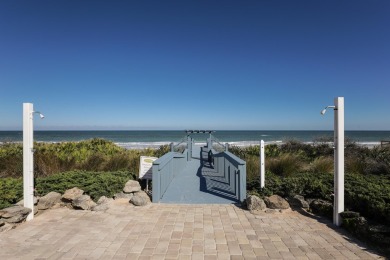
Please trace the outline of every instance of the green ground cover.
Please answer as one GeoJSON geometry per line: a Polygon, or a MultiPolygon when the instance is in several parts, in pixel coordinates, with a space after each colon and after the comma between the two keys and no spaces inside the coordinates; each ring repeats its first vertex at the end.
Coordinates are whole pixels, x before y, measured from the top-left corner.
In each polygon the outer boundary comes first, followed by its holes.
{"type": "MultiPolygon", "coordinates": [[[[42,196],[52,191],[63,193],[68,189],[75,187],[82,189],[86,194],[90,195],[92,199],[96,201],[102,196],[111,197],[122,190],[126,182],[131,179],[135,179],[136,177],[132,172],[126,171],[104,172],[72,171],[59,173],[48,176],[35,178],[35,183],[36,195],[42,196]]],[[[16,178],[9,177],[5,178],[0,178],[0,209],[3,208],[8,207],[22,199],[23,195],[23,182],[22,178],[16,178]]]]}
{"type": "MultiPolygon", "coordinates": [[[[100,139],[92,139],[80,142],[48,143],[35,143],[34,164],[34,171],[36,194],[42,196],[51,191],[61,192],[62,193],[67,189],[72,188],[76,186],[82,189],[95,200],[104,195],[110,197],[117,192],[121,191],[126,181],[130,179],[135,179],[138,174],[139,162],[140,155],[159,157],[169,151],[169,146],[163,146],[158,149],[132,150],[127,150],[116,145],[112,142],[100,139]]],[[[23,174],[23,149],[22,144],[12,143],[0,144],[0,209],[7,207],[21,200],[23,196],[22,178],[23,174]]]]}
{"type": "MultiPolygon", "coordinates": [[[[289,141],[282,145],[267,145],[265,149],[266,159],[266,188],[261,191],[259,183],[259,146],[245,147],[233,147],[229,149],[247,162],[247,188],[249,192],[263,196],[277,194],[286,197],[294,195],[301,195],[307,198],[316,198],[333,202],[333,147],[325,140],[321,140],[311,144],[306,144],[295,141],[289,141]]],[[[345,209],[356,211],[370,220],[390,226],[390,148],[375,147],[371,149],[357,145],[352,142],[347,141],[345,151],[345,209]]]]}

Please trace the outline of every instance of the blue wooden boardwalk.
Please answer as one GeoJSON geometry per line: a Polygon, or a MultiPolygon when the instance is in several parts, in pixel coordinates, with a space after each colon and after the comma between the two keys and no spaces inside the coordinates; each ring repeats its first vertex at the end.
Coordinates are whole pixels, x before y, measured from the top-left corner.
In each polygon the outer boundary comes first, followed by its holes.
{"type": "Polygon", "coordinates": [[[207,154],[201,154],[201,146],[193,146],[193,156],[191,161],[187,162],[186,166],[183,170],[175,176],[160,200],[161,203],[199,204],[227,204],[238,203],[238,200],[235,194],[235,188],[226,177],[217,172],[207,161],[207,154]]]}

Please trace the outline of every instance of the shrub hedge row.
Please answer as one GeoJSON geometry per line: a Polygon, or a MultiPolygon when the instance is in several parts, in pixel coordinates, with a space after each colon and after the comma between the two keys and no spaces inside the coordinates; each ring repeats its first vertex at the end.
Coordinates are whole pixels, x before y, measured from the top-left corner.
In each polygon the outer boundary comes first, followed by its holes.
{"type": "MultiPolygon", "coordinates": [[[[390,177],[386,176],[347,174],[345,176],[345,206],[346,210],[356,211],[368,219],[390,226],[390,177]]],[[[264,189],[260,189],[259,179],[249,181],[247,186],[249,193],[256,194],[262,197],[277,194],[283,197],[297,195],[301,195],[307,198],[317,198],[333,202],[333,175],[329,174],[323,174],[301,173],[283,177],[267,172],[266,175],[266,183],[264,189]]]]}
{"type": "MultiPolygon", "coordinates": [[[[75,171],[60,173],[45,177],[36,178],[35,183],[36,191],[36,195],[42,196],[52,191],[63,193],[68,189],[75,187],[82,189],[86,194],[90,195],[92,199],[97,200],[101,196],[111,197],[116,193],[121,191],[128,180],[135,179],[136,176],[130,172],[126,171],[110,172],[97,172],[75,171]]],[[[10,206],[23,198],[23,182],[22,178],[0,178],[0,209],[10,206]]]]}

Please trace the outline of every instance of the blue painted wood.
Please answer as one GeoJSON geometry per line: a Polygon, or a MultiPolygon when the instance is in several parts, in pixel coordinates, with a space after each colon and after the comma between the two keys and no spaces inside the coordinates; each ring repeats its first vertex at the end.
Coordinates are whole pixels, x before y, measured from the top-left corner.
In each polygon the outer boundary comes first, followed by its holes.
{"type": "MultiPolygon", "coordinates": [[[[193,146],[193,156],[191,161],[187,161],[181,172],[175,175],[162,197],[160,201],[163,203],[178,203],[193,204],[197,203],[204,204],[221,204],[242,202],[246,196],[246,162],[228,152],[218,153],[213,149],[214,163],[210,164],[208,154],[210,150],[207,147],[193,146]]],[[[153,194],[155,192],[153,188],[153,194]]]]}
{"type": "Polygon", "coordinates": [[[178,203],[232,203],[243,202],[246,197],[246,162],[236,156],[228,151],[229,147],[228,144],[223,145],[212,135],[208,138],[206,147],[195,146],[193,139],[187,131],[187,148],[183,154],[173,152],[173,144],[171,144],[171,152],[161,157],[153,163],[153,202],[178,203]],[[216,145],[219,152],[213,149],[213,143],[216,145]]]}
{"type": "Polygon", "coordinates": [[[155,161],[153,163],[152,169],[153,173],[152,177],[153,185],[152,202],[159,202],[162,196],[163,196],[172,180],[178,172],[180,172],[185,166],[186,157],[185,154],[178,153],[174,152],[169,152],[155,161]]]}

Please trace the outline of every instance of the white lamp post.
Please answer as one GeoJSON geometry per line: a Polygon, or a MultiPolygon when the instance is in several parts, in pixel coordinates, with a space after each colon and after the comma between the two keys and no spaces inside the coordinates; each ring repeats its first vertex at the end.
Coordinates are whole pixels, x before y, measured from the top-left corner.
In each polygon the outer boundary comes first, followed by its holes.
{"type": "Polygon", "coordinates": [[[261,140],[260,145],[260,188],[264,188],[265,184],[265,159],[264,150],[265,144],[263,140],[261,140]]]}
{"type": "Polygon", "coordinates": [[[34,216],[34,200],[33,202],[34,194],[34,185],[33,172],[34,168],[33,157],[33,114],[37,112],[42,120],[45,117],[39,112],[33,110],[33,103],[23,103],[23,186],[24,194],[23,192],[24,203],[24,207],[29,208],[32,210],[25,220],[29,221],[32,220],[34,216]]]}
{"type": "Polygon", "coordinates": [[[334,143],[335,147],[334,160],[334,199],[333,222],[335,225],[340,226],[342,221],[340,215],[340,213],[344,211],[344,97],[338,97],[334,99],[334,106],[328,106],[320,112],[324,115],[327,108],[334,108],[334,143]]]}

